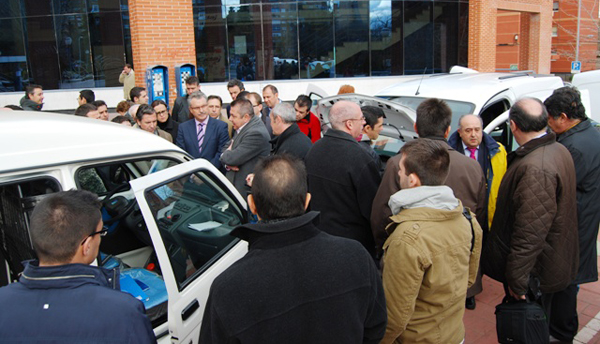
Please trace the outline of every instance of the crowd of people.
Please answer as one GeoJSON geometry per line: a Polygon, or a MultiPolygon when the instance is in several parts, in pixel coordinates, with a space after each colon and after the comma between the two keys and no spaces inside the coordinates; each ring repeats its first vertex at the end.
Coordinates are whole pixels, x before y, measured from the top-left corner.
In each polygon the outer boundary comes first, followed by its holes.
{"type": "MultiPolygon", "coordinates": [[[[179,146],[195,158],[204,158],[221,171],[247,201],[258,222],[237,227],[231,234],[249,242],[249,253],[214,280],[206,306],[199,341],[203,343],[316,342],[371,343],[464,343],[463,312],[476,307],[475,296],[482,292],[481,276],[485,274],[502,283],[508,298],[540,303],[547,315],[550,336],[547,342],[572,342],[578,330],[577,295],[578,285],[598,280],[596,243],[600,221],[600,137],[587,116],[578,91],[572,87],[559,88],[544,102],[529,97],[517,101],[509,111],[510,129],[520,147],[511,153],[484,131],[482,118],[472,114],[461,116],[457,130],[451,129],[452,111],[444,100],[430,98],[417,107],[415,129],[419,138],[404,144],[399,152],[384,164],[373,148],[386,117],[381,108],[340,100],[329,111],[330,128],[325,128],[310,110],[312,103],[308,96],[299,95],[292,105],[281,101],[276,86],[266,85],[261,94],[246,91],[241,80],[232,80],[226,85],[233,101],[224,109],[221,97],[202,93],[197,77],[186,79],[186,96],[176,98],[172,110],[160,99],[149,104],[146,89],[133,86],[127,93],[132,103],[119,103],[114,121],[149,131],[179,146]]],[[[82,90],[75,115],[108,120],[107,105],[88,90],[82,90]]],[[[89,263],[84,247],[78,245],[73,259],[59,259],[44,251],[39,262],[25,268],[33,275],[50,262],[64,264],[89,263]]],[[[31,85],[21,105],[40,110],[44,92],[31,85]]],[[[20,285],[0,289],[0,300],[16,299],[17,289],[36,283],[24,275],[20,285]]],[[[51,225],[36,219],[41,210],[32,213],[32,236],[36,250],[42,250],[40,225],[51,225]]],[[[92,235],[78,234],[93,252],[101,225],[94,216],[86,230],[98,229],[92,235]]],[[[87,197],[71,190],[59,197],[87,197]]],[[[52,212],[51,206],[41,202],[45,217],[52,212]]],[[[134,72],[125,66],[123,80],[134,72]]]]}

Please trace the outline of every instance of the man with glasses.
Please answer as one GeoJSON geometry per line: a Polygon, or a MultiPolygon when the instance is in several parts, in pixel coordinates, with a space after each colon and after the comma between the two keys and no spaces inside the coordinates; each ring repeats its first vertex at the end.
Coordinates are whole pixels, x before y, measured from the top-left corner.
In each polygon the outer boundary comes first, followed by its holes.
{"type": "Polygon", "coordinates": [[[371,206],[381,179],[377,165],[371,157],[359,144],[357,140],[361,135],[365,123],[365,119],[358,104],[348,101],[339,101],[330,110],[329,117],[332,128],[327,131],[321,140],[316,142],[308,153],[305,159],[308,175],[309,191],[312,195],[311,210],[321,211],[321,222],[318,228],[330,234],[345,237],[359,241],[373,255],[375,246],[370,224],[371,206]]]}
{"type": "Polygon", "coordinates": [[[226,123],[215,119],[209,116],[208,111],[207,99],[206,95],[200,92],[193,92],[188,97],[189,113],[193,115],[193,119],[188,120],[179,125],[176,144],[195,158],[202,158],[208,160],[218,169],[223,169],[219,160],[223,151],[227,148],[230,140],[226,123]]]}
{"type": "Polygon", "coordinates": [[[34,249],[39,259],[24,262],[25,268],[18,283],[14,283],[0,289],[0,303],[5,311],[0,312],[0,337],[3,341],[35,343],[51,340],[55,342],[134,343],[150,343],[156,341],[150,322],[146,316],[142,302],[129,294],[120,291],[118,270],[110,270],[90,265],[97,257],[102,236],[108,232],[103,226],[97,195],[80,189],[52,194],[40,201],[31,214],[30,223],[30,234],[34,249]]]}

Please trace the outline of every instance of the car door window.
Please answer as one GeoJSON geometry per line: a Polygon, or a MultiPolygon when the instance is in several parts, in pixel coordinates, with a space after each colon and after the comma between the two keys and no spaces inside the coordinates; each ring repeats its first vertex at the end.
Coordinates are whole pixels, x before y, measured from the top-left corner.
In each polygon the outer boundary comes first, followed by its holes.
{"type": "Polygon", "coordinates": [[[157,185],[145,190],[144,195],[158,228],[168,256],[179,290],[183,289],[231,247],[239,240],[230,235],[234,227],[243,223],[246,217],[245,213],[242,209],[225,190],[224,186],[204,172],[195,172],[165,183],[157,185]]]}

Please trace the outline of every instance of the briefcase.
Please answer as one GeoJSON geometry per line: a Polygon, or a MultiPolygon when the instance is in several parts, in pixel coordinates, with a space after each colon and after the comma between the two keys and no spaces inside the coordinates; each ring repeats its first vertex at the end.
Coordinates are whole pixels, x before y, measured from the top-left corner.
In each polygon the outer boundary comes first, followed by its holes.
{"type": "Polygon", "coordinates": [[[542,307],[537,303],[526,300],[517,300],[507,295],[500,304],[495,307],[496,323],[498,342],[502,344],[508,343],[513,344],[536,344],[549,343],[549,327],[546,315],[542,307]]]}

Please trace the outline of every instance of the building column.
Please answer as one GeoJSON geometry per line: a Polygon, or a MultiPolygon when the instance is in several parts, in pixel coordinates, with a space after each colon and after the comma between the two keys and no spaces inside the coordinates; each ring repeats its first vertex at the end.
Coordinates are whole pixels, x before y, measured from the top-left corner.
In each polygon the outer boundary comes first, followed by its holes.
{"type": "Polygon", "coordinates": [[[496,64],[496,41],[497,19],[497,0],[469,0],[469,35],[468,58],[468,67],[476,70],[480,72],[495,72],[496,64]]]}
{"type": "Polygon", "coordinates": [[[176,97],[175,73],[174,66],[183,63],[190,63],[196,65],[194,26],[192,0],[129,0],[129,12],[133,59],[133,64],[136,76],[136,86],[145,87],[145,72],[147,67],[158,64],[168,66],[169,90],[169,100],[171,107],[176,97]]]}
{"type": "Polygon", "coordinates": [[[470,0],[469,5],[469,56],[468,61],[469,67],[482,72],[495,72],[496,63],[495,59],[497,26],[496,19],[498,9],[523,13],[520,38],[520,63],[519,68],[533,70],[541,74],[550,74],[552,15],[552,0],[470,0]]]}

